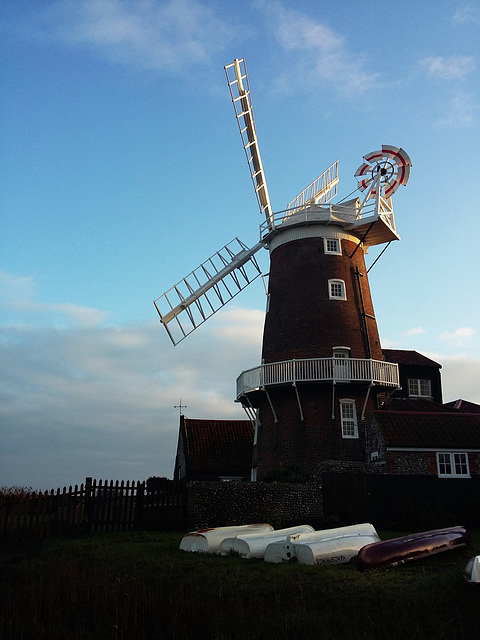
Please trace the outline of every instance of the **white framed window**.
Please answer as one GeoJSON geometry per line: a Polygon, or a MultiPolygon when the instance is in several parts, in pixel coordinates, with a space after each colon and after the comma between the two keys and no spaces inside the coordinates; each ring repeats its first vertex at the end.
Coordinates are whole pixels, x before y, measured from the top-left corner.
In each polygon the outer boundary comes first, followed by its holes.
{"type": "Polygon", "coordinates": [[[350,356],[350,351],[351,351],[350,347],[342,346],[335,346],[337,347],[333,347],[333,357],[336,358],[349,358],[350,356]]]}
{"type": "Polygon", "coordinates": [[[437,460],[437,471],[439,477],[470,477],[468,457],[468,453],[463,453],[437,452],[436,456],[437,460]]]}
{"type": "Polygon", "coordinates": [[[341,255],[341,249],[340,240],[336,238],[324,238],[324,248],[325,254],[341,255]]]}
{"type": "Polygon", "coordinates": [[[329,296],[330,299],[342,300],[346,300],[346,295],[345,284],[343,280],[335,279],[328,280],[329,296]]]}
{"type": "Polygon", "coordinates": [[[408,379],[408,395],[415,397],[432,397],[431,392],[431,381],[428,379],[408,379]]]}
{"type": "Polygon", "coordinates": [[[342,438],[358,438],[358,427],[355,403],[354,399],[340,399],[340,409],[342,433],[342,438]]]}

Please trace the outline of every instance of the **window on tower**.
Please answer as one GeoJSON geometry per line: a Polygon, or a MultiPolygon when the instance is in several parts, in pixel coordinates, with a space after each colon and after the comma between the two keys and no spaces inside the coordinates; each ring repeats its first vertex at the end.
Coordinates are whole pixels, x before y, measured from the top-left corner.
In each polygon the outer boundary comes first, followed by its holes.
{"type": "Polygon", "coordinates": [[[332,279],[328,281],[329,293],[329,298],[339,300],[346,300],[346,295],[345,284],[343,280],[336,279],[332,279]]]}
{"type": "Polygon", "coordinates": [[[355,403],[354,399],[340,399],[340,409],[342,432],[342,438],[358,438],[358,427],[355,403]]]}
{"type": "Polygon", "coordinates": [[[340,240],[336,238],[324,238],[324,249],[326,254],[332,254],[341,255],[341,249],[340,240]]]}

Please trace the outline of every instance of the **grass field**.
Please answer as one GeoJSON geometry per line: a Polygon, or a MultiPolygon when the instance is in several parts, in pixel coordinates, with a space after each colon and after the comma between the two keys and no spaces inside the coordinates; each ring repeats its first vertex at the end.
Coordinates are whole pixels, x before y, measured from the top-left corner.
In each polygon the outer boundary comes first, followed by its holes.
{"type": "MultiPolygon", "coordinates": [[[[0,568],[0,640],[106,640],[111,638],[126,640],[255,640],[259,639],[300,640],[380,639],[385,640],[466,640],[479,638],[480,585],[470,585],[462,578],[463,570],[469,557],[480,553],[480,532],[474,532],[472,547],[448,552],[397,567],[361,573],[352,565],[312,567],[295,564],[273,565],[260,561],[180,552],[178,547],[182,534],[142,533],[99,534],[73,539],[50,539],[35,548],[4,550],[0,568]]],[[[382,538],[395,535],[382,533],[382,538]]]]}

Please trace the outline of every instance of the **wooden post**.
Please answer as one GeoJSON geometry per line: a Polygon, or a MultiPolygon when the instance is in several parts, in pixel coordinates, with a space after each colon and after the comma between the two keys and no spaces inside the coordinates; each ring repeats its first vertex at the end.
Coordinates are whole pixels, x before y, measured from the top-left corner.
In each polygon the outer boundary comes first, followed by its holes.
{"type": "Polygon", "coordinates": [[[140,530],[143,526],[143,517],[142,519],[143,511],[143,506],[145,490],[145,482],[137,482],[137,487],[135,505],[135,530],[140,530]]]}

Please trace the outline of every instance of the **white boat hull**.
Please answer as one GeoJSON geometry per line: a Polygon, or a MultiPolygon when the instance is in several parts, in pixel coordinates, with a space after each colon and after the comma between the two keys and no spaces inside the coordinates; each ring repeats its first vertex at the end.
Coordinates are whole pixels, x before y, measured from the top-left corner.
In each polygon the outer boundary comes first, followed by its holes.
{"type": "Polygon", "coordinates": [[[234,526],[220,527],[208,529],[203,529],[187,533],[182,539],[180,545],[180,550],[192,552],[217,553],[220,545],[225,538],[230,538],[239,535],[265,533],[273,531],[273,527],[269,524],[255,524],[234,526]]]}
{"type": "Polygon", "coordinates": [[[465,578],[469,583],[476,584],[480,583],[480,555],[477,555],[469,560],[466,566],[465,571],[465,578]]]}
{"type": "Polygon", "coordinates": [[[281,543],[286,541],[289,535],[313,532],[315,530],[309,525],[299,525],[301,526],[286,528],[264,533],[241,535],[224,539],[220,545],[218,552],[221,556],[230,553],[236,553],[243,558],[263,558],[268,545],[275,542],[281,543]]]}
{"type": "Polygon", "coordinates": [[[309,565],[338,564],[347,563],[357,556],[360,549],[364,546],[380,540],[375,528],[369,522],[345,527],[290,535],[286,541],[267,545],[264,557],[265,562],[280,563],[298,562],[309,565]]]}

